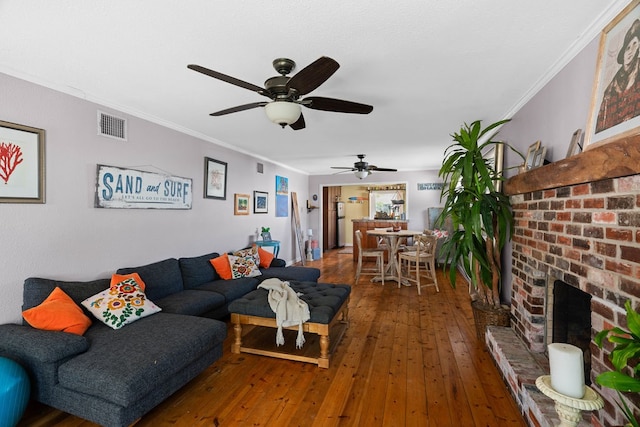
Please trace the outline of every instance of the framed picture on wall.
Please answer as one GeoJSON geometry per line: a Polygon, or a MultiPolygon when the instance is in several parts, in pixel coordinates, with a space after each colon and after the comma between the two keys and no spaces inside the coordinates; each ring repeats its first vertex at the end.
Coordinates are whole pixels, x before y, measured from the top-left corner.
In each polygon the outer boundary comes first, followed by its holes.
{"type": "Polygon", "coordinates": [[[204,196],[206,198],[226,200],[227,174],[227,163],[207,157],[205,157],[204,196]]]}
{"type": "Polygon", "coordinates": [[[45,130],[7,122],[0,120],[0,203],[45,203],[45,130]]]}
{"type": "Polygon", "coordinates": [[[587,129],[585,135],[584,149],[588,149],[595,144],[601,145],[614,140],[636,134],[640,132],[640,9],[640,0],[634,0],[604,28],[601,35],[597,65],[592,94],[591,107],[587,129]]]}
{"type": "Polygon", "coordinates": [[[249,215],[249,200],[250,196],[247,194],[237,194],[237,192],[234,196],[234,215],[249,215]]]}
{"type": "Polygon", "coordinates": [[[264,214],[268,213],[268,193],[260,191],[253,191],[254,200],[254,204],[253,213],[256,214],[264,214]]]}

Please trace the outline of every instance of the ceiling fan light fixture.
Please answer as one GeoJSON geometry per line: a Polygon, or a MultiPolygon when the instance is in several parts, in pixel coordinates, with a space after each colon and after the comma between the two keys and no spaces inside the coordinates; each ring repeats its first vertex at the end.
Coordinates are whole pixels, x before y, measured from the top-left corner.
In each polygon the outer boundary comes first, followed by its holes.
{"type": "Polygon", "coordinates": [[[357,178],[362,179],[366,178],[369,174],[370,172],[367,170],[356,170],[354,173],[357,178]]]}
{"type": "Polygon", "coordinates": [[[301,114],[301,108],[299,104],[293,102],[283,101],[272,101],[265,105],[265,111],[267,116],[271,122],[278,124],[284,127],[296,122],[299,118],[301,114]]]}

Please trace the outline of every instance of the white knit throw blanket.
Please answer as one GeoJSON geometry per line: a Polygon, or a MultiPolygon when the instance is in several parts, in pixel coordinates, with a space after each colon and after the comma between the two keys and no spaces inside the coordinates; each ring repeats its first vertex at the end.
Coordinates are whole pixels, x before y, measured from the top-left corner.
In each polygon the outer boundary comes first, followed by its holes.
{"type": "Polygon", "coordinates": [[[271,278],[263,281],[258,287],[268,290],[268,301],[271,308],[276,315],[277,332],[276,337],[276,346],[284,345],[284,338],[282,328],[292,326],[298,325],[298,334],[296,342],[296,348],[301,349],[305,341],[303,333],[303,323],[310,319],[310,313],[307,303],[301,300],[294,290],[290,287],[288,282],[284,282],[276,278],[271,278]]]}

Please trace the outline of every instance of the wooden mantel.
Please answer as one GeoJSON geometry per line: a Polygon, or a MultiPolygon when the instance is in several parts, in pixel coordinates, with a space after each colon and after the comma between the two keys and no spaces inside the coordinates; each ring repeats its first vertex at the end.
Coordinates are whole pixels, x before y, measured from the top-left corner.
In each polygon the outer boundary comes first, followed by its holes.
{"type": "Polygon", "coordinates": [[[531,170],[512,177],[505,182],[504,190],[507,195],[512,195],[602,180],[609,178],[623,177],[640,173],[640,133],[589,149],[577,155],[540,167],[531,170]]]}

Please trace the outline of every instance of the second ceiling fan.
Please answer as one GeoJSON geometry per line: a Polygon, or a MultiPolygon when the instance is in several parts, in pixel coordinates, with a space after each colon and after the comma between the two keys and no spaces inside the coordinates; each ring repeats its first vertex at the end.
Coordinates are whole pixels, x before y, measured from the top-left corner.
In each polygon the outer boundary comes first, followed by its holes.
{"type": "Polygon", "coordinates": [[[363,179],[369,175],[372,171],[391,172],[395,172],[398,170],[394,168],[383,168],[372,165],[364,161],[365,154],[358,154],[357,156],[359,160],[354,163],[353,167],[331,167],[334,169],[342,169],[346,171],[353,171],[356,177],[363,179]]]}
{"type": "Polygon", "coordinates": [[[219,116],[264,106],[267,115],[271,121],[284,127],[288,125],[295,130],[305,129],[305,121],[301,111],[300,105],[313,109],[343,113],[368,114],[373,110],[373,106],[354,102],[331,98],[313,96],[300,99],[300,97],[312,92],[328,79],[339,68],[339,64],[330,57],[321,57],[292,76],[287,75],[292,72],[296,65],[294,61],[286,58],[280,58],[273,61],[273,66],[280,75],[265,80],[264,88],[198,65],[190,64],[188,68],[206,75],[257,93],[271,99],[271,101],[265,101],[255,102],[225,109],[209,114],[213,116],[219,116]]]}

